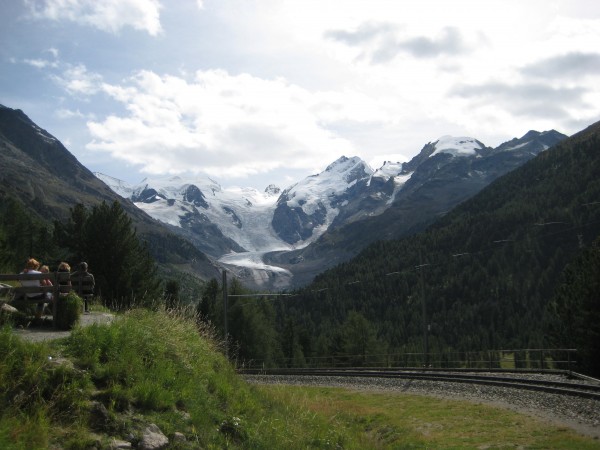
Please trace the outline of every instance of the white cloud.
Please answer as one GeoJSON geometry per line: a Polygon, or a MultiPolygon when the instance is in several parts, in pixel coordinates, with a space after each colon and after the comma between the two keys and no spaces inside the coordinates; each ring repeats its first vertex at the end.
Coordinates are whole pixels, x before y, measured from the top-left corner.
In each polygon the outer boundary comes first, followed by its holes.
{"type": "Polygon", "coordinates": [[[354,155],[357,151],[351,142],[337,134],[330,126],[340,120],[371,121],[385,117],[372,100],[352,92],[338,93],[313,93],[292,84],[281,78],[265,80],[247,74],[231,75],[221,70],[197,71],[192,80],[168,75],[160,76],[150,71],[141,71],[124,86],[102,84],[102,91],[124,105],[128,112],[126,116],[111,115],[102,121],[90,121],[87,126],[94,139],[87,148],[110,153],[114,157],[143,167],[143,172],[156,173],[202,172],[233,177],[240,177],[267,172],[282,167],[319,170],[342,154],[354,155]]]}
{"type": "Polygon", "coordinates": [[[61,102],[57,118],[86,118],[92,139],[87,153],[79,140],[81,152],[98,159],[118,161],[118,167],[138,167],[153,173],[205,171],[223,177],[269,178],[278,171],[279,178],[302,171],[315,173],[340,156],[360,156],[376,168],[385,160],[402,161],[417,153],[424,144],[446,134],[474,136],[492,147],[532,129],[574,132],[597,119],[600,100],[599,75],[600,6],[578,0],[490,0],[483,4],[471,0],[402,2],[383,0],[223,0],[215,1],[103,0],[25,0],[34,16],[52,23],[21,21],[29,36],[39,39],[24,52],[18,54],[16,44],[9,49],[18,56],[4,60],[15,64],[13,71],[29,69],[23,63],[40,68],[34,76],[52,80],[66,92],[45,96],[61,102]],[[111,32],[113,36],[93,32],[74,23],[111,32]],[[129,27],[144,33],[119,33],[129,27]]]}
{"type": "Polygon", "coordinates": [[[89,72],[83,63],[76,65],[68,65],[66,70],[60,75],[51,75],[51,77],[55,82],[61,86],[70,94],[76,96],[88,96],[96,94],[101,89],[102,76],[96,73],[89,72]]]}
{"type": "Polygon", "coordinates": [[[54,68],[58,68],[60,64],[58,59],[59,51],[55,48],[49,48],[43,53],[48,53],[52,56],[52,60],[47,59],[43,58],[27,58],[23,60],[24,63],[39,69],[54,68]]]}
{"type": "Polygon", "coordinates": [[[87,114],[82,113],[79,109],[73,110],[66,108],[61,108],[55,111],[55,116],[61,119],[94,119],[94,114],[87,114]]]}
{"type": "Polygon", "coordinates": [[[145,31],[154,36],[162,31],[160,21],[160,4],[158,0],[43,0],[39,2],[32,0],[26,0],[32,14],[36,18],[58,21],[66,20],[97,28],[104,31],[115,33],[124,27],[129,26],[137,30],[145,31]]]}
{"type": "Polygon", "coordinates": [[[30,65],[39,69],[47,68],[49,67],[54,68],[58,67],[58,63],[55,61],[50,61],[42,59],[25,59],[23,62],[26,64],[30,65]]]}

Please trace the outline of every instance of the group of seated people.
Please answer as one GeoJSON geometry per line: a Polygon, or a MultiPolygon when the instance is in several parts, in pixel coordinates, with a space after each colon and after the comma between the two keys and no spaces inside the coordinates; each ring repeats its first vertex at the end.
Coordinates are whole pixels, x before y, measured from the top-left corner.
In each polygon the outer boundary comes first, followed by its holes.
{"type": "MultiPolygon", "coordinates": [[[[71,286],[72,281],[78,281],[85,278],[87,289],[93,291],[95,282],[92,274],[88,272],[88,264],[85,262],[80,262],[78,271],[71,273],[71,266],[66,262],[61,262],[57,268],[57,272],[65,272],[70,273],[69,280],[60,283],[71,286]]],[[[36,311],[36,318],[40,318],[42,315],[46,306],[54,300],[52,292],[47,292],[43,294],[31,293],[26,294],[29,299],[41,299],[40,303],[38,303],[36,311]]],[[[22,274],[28,273],[35,274],[49,273],[49,266],[43,265],[34,258],[29,258],[26,262],[25,267],[21,273],[22,274]]],[[[40,280],[22,280],[21,285],[25,287],[52,286],[52,281],[49,279],[42,279],[40,280]]],[[[87,301],[86,303],[86,313],[87,311],[87,301]]]]}

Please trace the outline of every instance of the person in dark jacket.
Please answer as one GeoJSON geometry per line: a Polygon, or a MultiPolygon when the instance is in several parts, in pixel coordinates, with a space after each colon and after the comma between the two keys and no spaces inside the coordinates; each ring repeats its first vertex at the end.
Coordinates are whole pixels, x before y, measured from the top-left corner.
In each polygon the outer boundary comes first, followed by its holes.
{"type": "Polygon", "coordinates": [[[94,276],[88,270],[88,264],[85,262],[81,262],[78,268],[79,270],[71,274],[71,284],[78,295],[84,299],[84,310],[87,314],[89,312],[88,305],[88,299],[93,296],[95,284],[94,276]]]}

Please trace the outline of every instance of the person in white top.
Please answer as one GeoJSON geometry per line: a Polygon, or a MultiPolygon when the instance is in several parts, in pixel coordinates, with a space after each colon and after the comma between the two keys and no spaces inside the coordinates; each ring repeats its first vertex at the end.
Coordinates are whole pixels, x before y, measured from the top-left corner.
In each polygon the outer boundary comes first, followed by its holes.
{"type": "MultiPolygon", "coordinates": [[[[20,273],[41,274],[42,272],[38,270],[41,264],[34,258],[29,258],[26,263],[24,270],[20,273]]],[[[30,293],[26,293],[27,297],[31,299],[35,299],[39,298],[41,300],[52,301],[52,293],[47,293],[46,295],[42,294],[30,293]]],[[[46,280],[22,280],[21,285],[25,287],[38,286],[43,286],[42,281],[46,280]]],[[[44,301],[38,303],[36,311],[36,318],[41,318],[43,312],[46,305],[44,301]]]]}

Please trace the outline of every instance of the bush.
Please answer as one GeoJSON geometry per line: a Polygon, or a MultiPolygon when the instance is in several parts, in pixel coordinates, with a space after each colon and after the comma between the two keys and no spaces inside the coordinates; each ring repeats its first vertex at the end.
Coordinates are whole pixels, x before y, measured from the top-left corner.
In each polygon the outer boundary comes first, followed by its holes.
{"type": "Polygon", "coordinates": [[[56,325],[58,329],[67,330],[71,330],[75,324],[79,321],[83,306],[83,300],[78,295],[71,291],[67,296],[58,299],[56,313],[56,325]]]}

